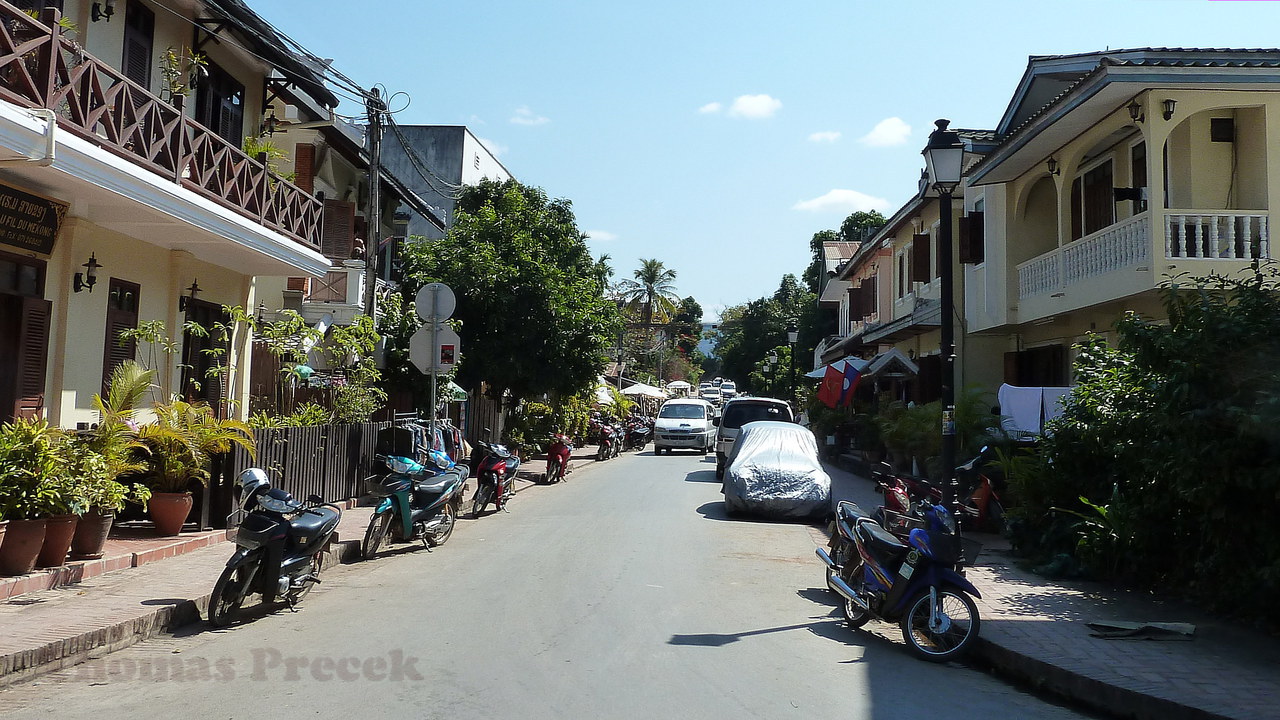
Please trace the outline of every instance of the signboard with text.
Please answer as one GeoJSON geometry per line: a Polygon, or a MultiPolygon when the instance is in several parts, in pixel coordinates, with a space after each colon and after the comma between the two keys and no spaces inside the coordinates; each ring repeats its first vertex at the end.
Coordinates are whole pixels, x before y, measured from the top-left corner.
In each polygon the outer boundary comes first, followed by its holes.
{"type": "Polygon", "coordinates": [[[60,228],[68,208],[67,204],[30,194],[12,187],[0,184],[0,243],[26,251],[51,255],[60,228]]]}

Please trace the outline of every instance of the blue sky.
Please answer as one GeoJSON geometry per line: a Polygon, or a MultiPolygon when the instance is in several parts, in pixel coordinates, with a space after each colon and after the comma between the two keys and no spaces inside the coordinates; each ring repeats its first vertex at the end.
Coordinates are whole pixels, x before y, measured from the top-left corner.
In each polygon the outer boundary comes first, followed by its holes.
{"type": "MultiPolygon", "coordinates": [[[[896,210],[913,192],[923,164],[920,151],[935,118],[950,117],[954,127],[991,128],[1002,113],[1030,55],[1072,53],[1126,47],[1275,47],[1280,1],[1138,0],[947,3],[908,0],[776,3],[701,1],[651,3],[393,0],[356,4],[334,0],[248,0],[265,18],[364,87],[379,84],[412,100],[395,118],[403,124],[465,124],[486,141],[516,178],[571,201],[594,254],[609,253],[618,277],[629,277],[641,258],[655,257],[677,271],[678,292],[698,298],[710,318],[722,307],[770,294],[787,271],[799,275],[808,261],[808,241],[815,231],[834,228],[854,209],[896,210]]],[[[355,114],[358,108],[346,101],[339,112],[355,114]]]]}

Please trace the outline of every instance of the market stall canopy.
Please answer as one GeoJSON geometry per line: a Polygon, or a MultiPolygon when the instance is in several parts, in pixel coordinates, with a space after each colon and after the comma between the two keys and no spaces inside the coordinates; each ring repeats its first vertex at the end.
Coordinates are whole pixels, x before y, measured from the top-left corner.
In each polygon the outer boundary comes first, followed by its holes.
{"type": "Polygon", "coordinates": [[[666,392],[656,387],[641,383],[637,383],[621,391],[625,395],[635,395],[664,399],[668,396],[666,392]]]}
{"type": "Polygon", "coordinates": [[[809,378],[820,379],[824,377],[827,367],[832,367],[838,372],[844,373],[846,363],[852,363],[855,369],[865,377],[883,374],[887,377],[892,377],[896,374],[918,375],[919,371],[918,365],[900,350],[894,348],[877,355],[869,360],[865,360],[851,356],[817,368],[804,376],[809,378]]]}
{"type": "Polygon", "coordinates": [[[684,381],[678,380],[667,383],[666,388],[674,390],[684,390],[691,389],[693,385],[684,381]]]}

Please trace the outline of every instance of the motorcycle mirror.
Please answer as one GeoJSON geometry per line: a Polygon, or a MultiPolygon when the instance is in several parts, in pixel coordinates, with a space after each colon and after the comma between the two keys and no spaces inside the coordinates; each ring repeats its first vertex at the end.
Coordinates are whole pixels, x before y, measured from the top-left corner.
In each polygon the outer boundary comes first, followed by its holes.
{"type": "Polygon", "coordinates": [[[323,504],[324,500],[321,496],[314,494],[310,494],[307,499],[309,503],[318,505],[323,504]]]}

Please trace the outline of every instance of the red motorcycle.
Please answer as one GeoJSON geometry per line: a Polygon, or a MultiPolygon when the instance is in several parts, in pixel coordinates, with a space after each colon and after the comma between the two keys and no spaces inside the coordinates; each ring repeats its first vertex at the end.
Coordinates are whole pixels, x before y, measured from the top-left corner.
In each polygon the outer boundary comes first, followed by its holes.
{"type": "Polygon", "coordinates": [[[558,482],[564,479],[573,447],[568,436],[562,433],[558,433],[552,436],[552,440],[547,453],[547,467],[541,481],[545,484],[558,482]]]}
{"type": "Polygon", "coordinates": [[[506,502],[514,495],[515,474],[520,462],[519,457],[500,444],[477,441],[477,449],[483,451],[478,461],[473,464],[476,468],[477,489],[472,499],[472,517],[478,518],[489,504],[493,503],[496,510],[503,510],[506,502]]]}

